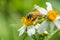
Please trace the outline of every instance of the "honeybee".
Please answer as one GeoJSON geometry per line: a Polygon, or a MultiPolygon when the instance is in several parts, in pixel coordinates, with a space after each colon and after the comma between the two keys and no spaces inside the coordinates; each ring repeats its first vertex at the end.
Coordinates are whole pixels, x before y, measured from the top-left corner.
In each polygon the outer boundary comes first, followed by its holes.
{"type": "Polygon", "coordinates": [[[27,18],[28,20],[32,20],[33,22],[36,18],[40,18],[42,16],[39,11],[36,11],[28,13],[27,18]]]}
{"type": "Polygon", "coordinates": [[[38,18],[39,18],[43,15],[39,15],[41,14],[37,11],[33,12],[29,12],[27,16],[23,18],[22,19],[22,23],[26,25],[30,25],[33,24],[37,17],[38,18]]]}

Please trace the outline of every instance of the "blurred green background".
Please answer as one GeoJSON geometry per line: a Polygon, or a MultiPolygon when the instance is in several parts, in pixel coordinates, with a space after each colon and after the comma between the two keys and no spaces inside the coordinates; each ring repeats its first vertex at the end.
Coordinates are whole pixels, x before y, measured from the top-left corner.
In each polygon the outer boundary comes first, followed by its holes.
{"type": "MultiPolygon", "coordinates": [[[[21,20],[20,22],[21,17],[25,16],[27,13],[31,11],[34,5],[35,4],[36,4],[42,7],[46,8],[46,3],[47,1],[51,3],[52,4],[54,9],[58,11],[59,14],[60,12],[60,0],[0,0],[0,40],[23,40],[23,36],[19,37],[17,29],[18,30],[22,25],[21,20]]],[[[56,34],[57,35],[55,35],[49,40],[59,40],[60,39],[60,35],[58,31],[56,34]]],[[[33,40],[31,38],[27,36],[25,39],[26,40],[33,40]]]]}

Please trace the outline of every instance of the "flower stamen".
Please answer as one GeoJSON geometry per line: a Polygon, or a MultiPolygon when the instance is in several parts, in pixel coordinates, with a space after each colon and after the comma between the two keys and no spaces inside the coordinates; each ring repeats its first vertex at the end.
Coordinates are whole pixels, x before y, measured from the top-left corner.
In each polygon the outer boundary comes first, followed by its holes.
{"type": "Polygon", "coordinates": [[[31,25],[32,23],[33,25],[33,20],[32,22],[33,18],[29,19],[28,19],[25,17],[23,17],[21,21],[23,21],[21,22],[27,26],[31,25]]]}
{"type": "Polygon", "coordinates": [[[48,20],[54,21],[55,20],[57,16],[57,12],[55,10],[52,10],[48,11],[47,15],[46,15],[48,20]]]}

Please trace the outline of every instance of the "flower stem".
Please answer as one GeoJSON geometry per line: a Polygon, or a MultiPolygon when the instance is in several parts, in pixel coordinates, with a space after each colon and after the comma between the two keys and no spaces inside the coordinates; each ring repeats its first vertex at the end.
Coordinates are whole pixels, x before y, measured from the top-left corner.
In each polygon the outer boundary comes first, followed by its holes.
{"type": "Polygon", "coordinates": [[[27,34],[26,32],[24,36],[23,39],[24,40],[26,38],[27,34]]]}
{"type": "Polygon", "coordinates": [[[52,33],[52,34],[48,36],[47,40],[51,39],[55,33],[56,34],[59,30],[58,28],[57,30],[52,33]]]}
{"type": "Polygon", "coordinates": [[[37,40],[36,36],[34,35],[31,37],[35,40],[37,40]]]}

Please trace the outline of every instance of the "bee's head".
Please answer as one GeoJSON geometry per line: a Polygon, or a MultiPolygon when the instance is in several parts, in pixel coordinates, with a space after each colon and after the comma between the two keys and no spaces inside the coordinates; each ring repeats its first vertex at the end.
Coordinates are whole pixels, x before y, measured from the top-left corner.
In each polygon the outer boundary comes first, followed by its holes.
{"type": "Polygon", "coordinates": [[[31,14],[30,12],[27,16],[27,19],[31,19],[33,16],[32,12],[31,14]]]}

